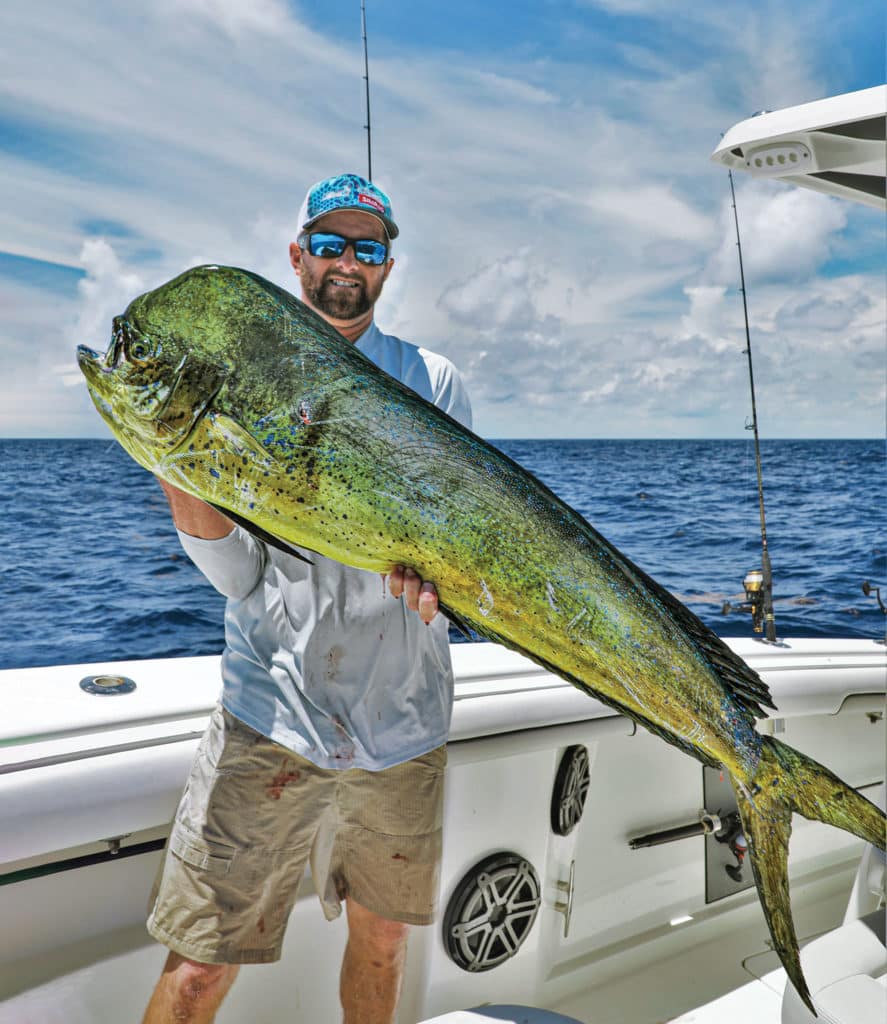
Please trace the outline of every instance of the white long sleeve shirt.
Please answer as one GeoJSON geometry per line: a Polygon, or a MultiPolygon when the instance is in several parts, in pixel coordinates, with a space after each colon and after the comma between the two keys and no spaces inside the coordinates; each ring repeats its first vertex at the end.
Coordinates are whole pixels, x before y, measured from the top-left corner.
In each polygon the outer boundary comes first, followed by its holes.
{"type": "MultiPolygon", "coordinates": [[[[379,574],[351,568],[309,551],[310,564],[267,546],[238,526],[223,539],[203,540],[178,532],[184,549],[214,587],[228,598],[225,619],[226,647],[222,658],[223,704],[232,714],[263,734],[321,767],[379,770],[423,754],[446,741],[452,712],[453,682],[446,620],[439,614],[428,627],[403,602],[388,595],[379,574]]],[[[471,407],[459,373],[447,359],[383,333],[373,323],[355,344],[371,361],[470,428],[471,407]]]]}

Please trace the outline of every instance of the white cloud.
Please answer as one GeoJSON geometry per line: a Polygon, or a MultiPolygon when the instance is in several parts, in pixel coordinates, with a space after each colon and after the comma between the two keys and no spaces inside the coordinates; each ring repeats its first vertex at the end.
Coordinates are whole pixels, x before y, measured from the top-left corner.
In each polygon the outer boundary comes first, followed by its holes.
{"type": "Polygon", "coordinates": [[[549,104],[557,102],[557,96],[549,90],[540,88],[520,79],[508,77],[486,71],[470,70],[467,77],[473,80],[481,89],[501,98],[534,104],[549,104]]]}
{"type": "Polygon", "coordinates": [[[600,216],[618,222],[620,226],[642,231],[646,238],[665,238],[701,244],[705,244],[713,239],[715,227],[710,218],[700,213],[666,185],[633,186],[626,188],[608,188],[596,189],[585,198],[585,204],[600,216]]]}
{"type": "MultiPolygon", "coordinates": [[[[614,14],[655,15],[670,14],[674,13],[674,5],[671,0],[587,0],[589,6],[599,7],[614,14]]],[[[692,7],[686,13],[691,13],[692,7]]]]}
{"type": "MultiPolygon", "coordinates": [[[[841,200],[773,183],[769,188],[756,181],[737,190],[737,205],[746,281],[780,279],[803,279],[816,271],[829,258],[836,235],[847,225],[847,211],[841,200]]],[[[721,212],[721,243],[710,264],[710,273],[713,279],[722,282],[737,282],[739,273],[733,212],[728,200],[724,201],[721,212]]]]}
{"type": "Polygon", "coordinates": [[[684,291],[690,301],[690,308],[687,314],[681,317],[681,335],[685,338],[701,338],[709,348],[716,352],[722,352],[730,348],[736,341],[726,332],[727,320],[724,314],[725,306],[726,287],[700,285],[693,287],[686,287],[684,291]]]}
{"type": "MultiPolygon", "coordinates": [[[[138,273],[125,269],[121,264],[112,246],[103,238],[96,238],[85,241],[80,256],[80,262],[86,271],[86,275],[78,284],[80,306],[73,333],[77,338],[100,339],[106,343],[110,338],[112,317],[123,312],[129,301],[144,290],[143,278],[138,273]]],[[[69,377],[73,372],[73,382],[79,383],[80,375],[72,356],[71,369],[63,370],[66,383],[72,383],[69,377]]]]}
{"type": "Polygon", "coordinates": [[[244,32],[255,31],[272,34],[279,32],[292,24],[286,5],[278,0],[211,0],[161,0],[160,9],[169,8],[173,20],[185,14],[190,14],[205,18],[209,22],[219,25],[225,32],[236,38],[244,32]]]}
{"type": "Polygon", "coordinates": [[[525,248],[485,266],[465,280],[455,283],[441,297],[440,302],[457,323],[483,324],[489,327],[519,329],[537,316],[531,294],[538,286],[538,281],[534,281],[530,263],[531,257],[529,248],[525,248]]]}

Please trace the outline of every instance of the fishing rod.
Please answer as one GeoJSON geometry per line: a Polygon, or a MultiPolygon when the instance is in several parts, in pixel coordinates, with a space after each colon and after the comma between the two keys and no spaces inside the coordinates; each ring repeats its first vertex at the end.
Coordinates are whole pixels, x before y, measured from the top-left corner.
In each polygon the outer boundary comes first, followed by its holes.
{"type": "Polygon", "coordinates": [[[367,134],[367,142],[368,180],[372,181],[371,123],[370,108],[370,97],[366,24],[366,13],[365,0],[361,0],[361,17],[365,72],[363,77],[365,82],[366,119],[365,129],[367,134]]]}
{"type": "Polygon", "coordinates": [[[767,540],[760,447],[756,406],[751,345],[741,244],[732,170],[728,170],[736,235],[746,338],[746,348],[751,396],[752,422],[746,425],[746,429],[752,429],[754,434],[755,455],[760,516],[762,555],[762,569],[751,570],[743,581],[748,604],[739,607],[752,612],[754,632],[766,632],[766,640],[776,642],[776,631],[772,592],[772,573],[767,540]]]}

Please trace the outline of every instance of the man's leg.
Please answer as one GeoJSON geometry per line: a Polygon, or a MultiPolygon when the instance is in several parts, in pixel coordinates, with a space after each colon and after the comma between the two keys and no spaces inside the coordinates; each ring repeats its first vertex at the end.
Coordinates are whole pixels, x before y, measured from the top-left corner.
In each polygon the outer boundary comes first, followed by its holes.
{"type": "Polygon", "coordinates": [[[393,1024],[403,978],[409,925],[381,918],[350,898],[345,901],[349,934],[341,971],[340,996],[344,1012],[343,1024],[393,1024]]]}
{"type": "Polygon", "coordinates": [[[236,976],[239,962],[266,963],[279,959],[285,929],[309,852],[318,817],[332,798],[337,773],[324,773],[217,707],[199,748],[177,813],[151,899],[147,930],[161,944],[181,950],[170,953],[143,1022],[211,1022],[236,976]]]}
{"type": "Polygon", "coordinates": [[[222,965],[201,963],[187,959],[174,952],[170,952],[162,974],[147,1008],[142,1024],[210,1024],[214,1021],[216,1012],[239,972],[239,965],[222,965]]]}

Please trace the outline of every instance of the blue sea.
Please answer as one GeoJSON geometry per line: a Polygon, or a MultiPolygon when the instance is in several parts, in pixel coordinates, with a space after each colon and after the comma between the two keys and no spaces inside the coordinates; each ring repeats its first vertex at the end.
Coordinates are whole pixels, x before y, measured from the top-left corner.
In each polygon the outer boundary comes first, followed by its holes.
{"type": "MultiPolygon", "coordinates": [[[[0,532],[0,668],[219,653],[223,644],[223,601],[181,551],[163,496],[155,480],[131,460],[115,442],[104,440],[0,440],[0,532]]],[[[743,575],[760,564],[760,526],[752,440],[513,440],[493,442],[548,485],[636,563],[684,601],[710,627],[723,636],[753,636],[749,614],[722,611],[723,603],[741,601],[743,575]]],[[[768,538],[773,569],[776,622],[779,636],[876,638],[884,635],[885,619],[874,597],[862,593],[864,580],[880,586],[887,602],[884,445],[875,440],[764,440],[762,454],[768,538]]]]}

